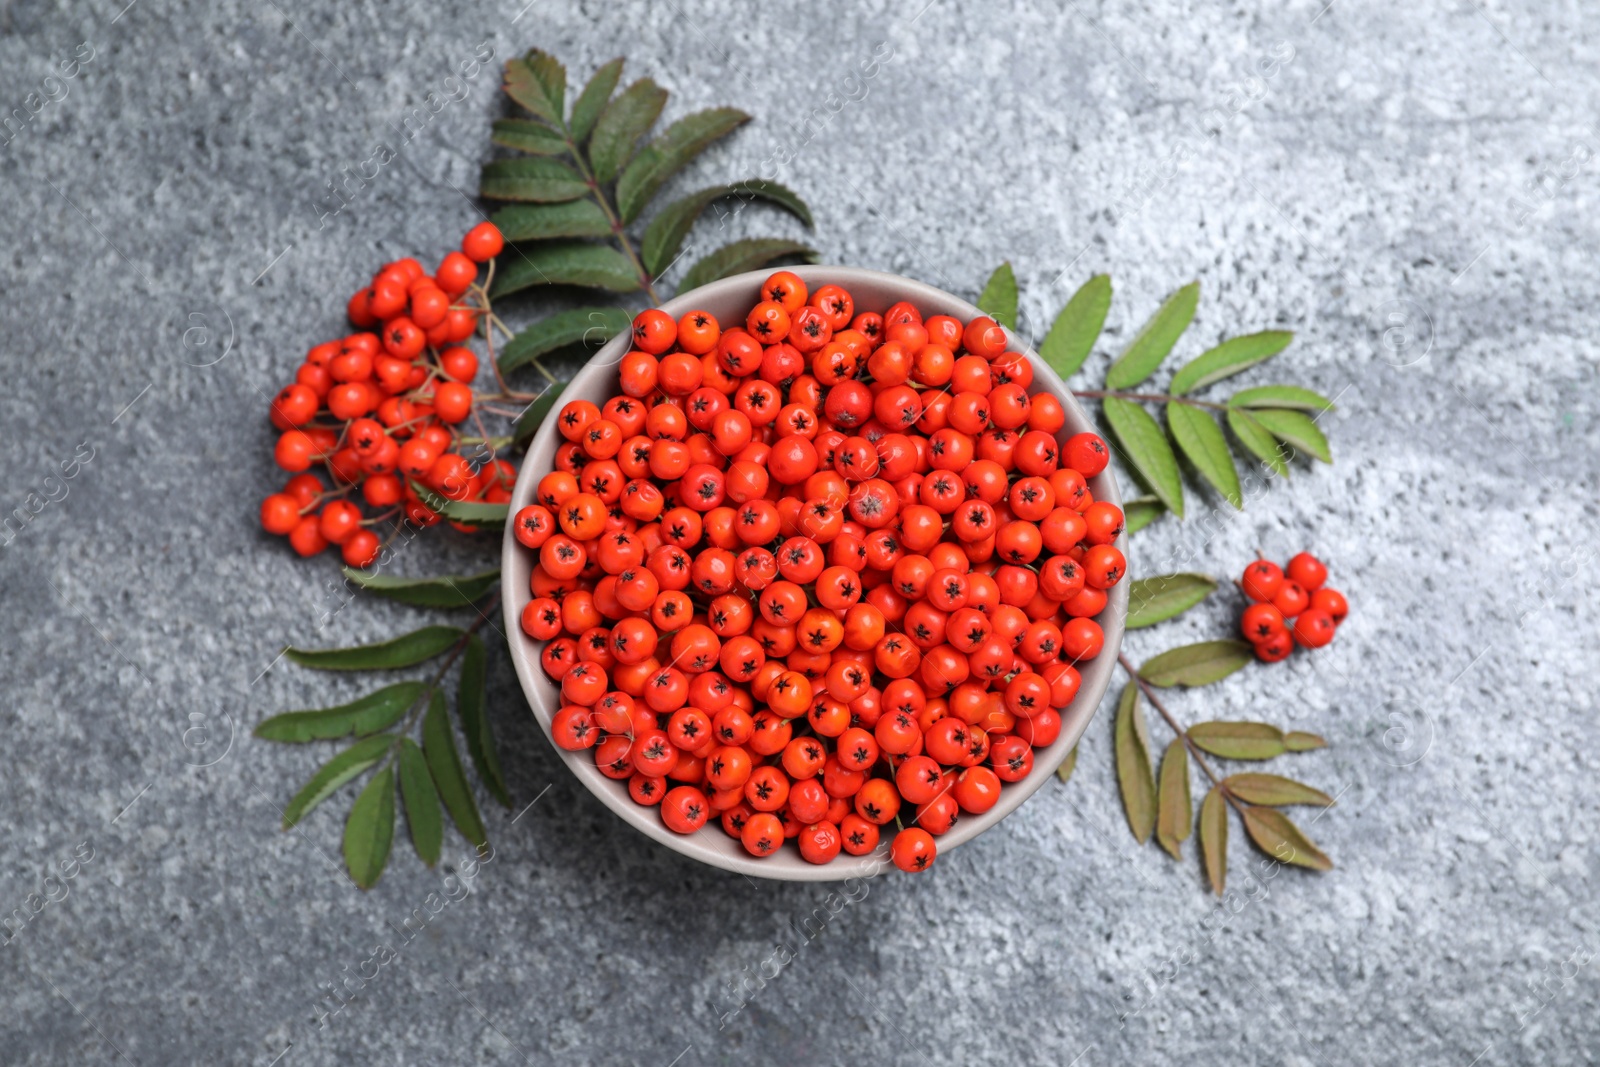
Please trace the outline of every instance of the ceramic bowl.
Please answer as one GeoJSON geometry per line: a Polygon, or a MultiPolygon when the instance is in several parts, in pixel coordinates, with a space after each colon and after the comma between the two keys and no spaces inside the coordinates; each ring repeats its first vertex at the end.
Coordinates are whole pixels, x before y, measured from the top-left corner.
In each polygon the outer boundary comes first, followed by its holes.
{"type": "MultiPolygon", "coordinates": [[[[592,751],[557,751],[571,772],[624,822],[661,845],[709,865],[753,877],[798,881],[834,881],[878,872],[889,867],[882,855],[854,857],[842,853],[832,864],[808,864],[792,846],[761,860],[750,855],[712,819],[695,835],[679,835],[664,827],[657,809],[633,803],[624,780],[607,779],[595,766],[592,751]]],[[[997,825],[1048,780],[1078,742],[1110,684],[1123,635],[1129,588],[1125,581],[1112,588],[1106,608],[1098,618],[1105,635],[1104,652],[1081,668],[1081,689],[1063,715],[1060,736],[1051,746],[1036,752],[1033,772],[1023,781],[1006,785],[997,804],[982,816],[962,815],[952,830],[936,840],[941,856],[997,825]]],[[[508,524],[503,547],[504,622],[514,665],[532,711],[547,735],[559,702],[559,686],[546,676],[538,661],[542,645],[521,630],[520,615],[531,598],[529,579],[535,556],[515,539],[508,524]]],[[[944,313],[964,322],[982,313],[970,303],[923,283],[895,275],[857,268],[803,266],[792,268],[813,292],[826,283],[841,285],[852,294],[857,311],[884,311],[897,301],[909,301],[927,317],[944,313]]],[[[661,306],[675,318],[693,309],[706,310],[723,323],[741,322],[758,299],[759,287],[770,271],[759,271],[723,279],[677,297],[661,306]]],[[[613,339],[566,385],[561,402],[583,398],[600,405],[617,393],[617,365],[630,347],[628,334],[613,339]]],[[[537,482],[553,468],[555,451],[561,441],[552,417],[537,430],[522,466],[510,506],[512,513],[534,501],[537,482]]],[[[1049,392],[1060,399],[1067,415],[1061,437],[1096,429],[1057,374],[1013,334],[1009,347],[1026,353],[1034,369],[1033,393],[1049,392]]],[[[1088,481],[1096,499],[1122,504],[1118,488],[1109,470],[1088,481]]],[[[1116,544],[1126,553],[1126,536],[1116,544]]]]}

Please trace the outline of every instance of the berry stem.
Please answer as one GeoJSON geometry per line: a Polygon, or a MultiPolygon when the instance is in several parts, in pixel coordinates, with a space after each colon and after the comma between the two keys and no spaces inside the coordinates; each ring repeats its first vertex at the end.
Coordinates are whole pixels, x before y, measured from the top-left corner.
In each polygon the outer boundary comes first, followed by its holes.
{"type": "Polygon", "coordinates": [[[1237,810],[1239,805],[1218,775],[1207,762],[1198,747],[1190,739],[1185,730],[1168,710],[1149,684],[1140,675],[1124,653],[1120,653],[1117,660],[1187,749],[1191,757],[1200,767],[1216,787],[1220,789],[1225,799],[1237,810]]]}
{"type": "Polygon", "coordinates": [[[1073,390],[1073,395],[1078,397],[1103,399],[1111,398],[1162,403],[1178,403],[1196,407],[1226,411],[1227,405],[1168,394],[1156,393],[1137,393],[1120,391],[1090,390],[1073,390]]]}

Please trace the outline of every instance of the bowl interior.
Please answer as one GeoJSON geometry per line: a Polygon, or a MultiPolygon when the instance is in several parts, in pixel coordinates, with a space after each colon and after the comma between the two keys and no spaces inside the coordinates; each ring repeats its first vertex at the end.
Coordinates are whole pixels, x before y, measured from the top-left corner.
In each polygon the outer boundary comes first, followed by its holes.
{"type": "MultiPolygon", "coordinates": [[[[594,764],[592,753],[557,750],[568,767],[598,798],[629,824],[667,847],[717,867],[751,876],[785,880],[832,881],[879,872],[888,865],[880,856],[850,857],[846,854],[822,867],[805,862],[793,848],[757,860],[713,821],[693,835],[679,835],[665,828],[656,809],[634,804],[624,781],[607,779],[594,764]]],[[[1006,785],[996,806],[981,816],[965,815],[937,842],[941,854],[973,838],[1004,818],[1052,776],[1082,735],[1110,683],[1123,633],[1128,597],[1127,582],[1113,586],[1106,608],[1097,619],[1105,631],[1105,651],[1081,669],[1082,683],[1078,695],[1062,716],[1062,731],[1054,744],[1035,752],[1035,770],[1023,781],[1006,785]]],[[[508,524],[504,541],[502,574],[506,630],[514,665],[532,710],[547,735],[559,705],[559,687],[544,674],[538,660],[541,644],[522,632],[519,616],[531,597],[529,581],[534,555],[516,541],[508,524]]],[[[982,313],[974,305],[928,285],[895,275],[855,268],[803,266],[792,268],[813,292],[824,284],[840,284],[852,294],[857,311],[884,311],[900,300],[910,301],[926,316],[944,314],[966,321],[982,313]]],[[[723,323],[740,322],[758,299],[759,287],[770,271],[758,271],[723,279],[668,301],[661,307],[675,318],[691,310],[705,310],[723,323]]],[[[608,342],[565,388],[560,402],[583,398],[601,405],[616,392],[617,364],[630,348],[626,333],[608,342]]],[[[513,513],[534,501],[538,480],[553,467],[555,451],[561,441],[552,418],[545,421],[532,440],[509,505],[513,513]]],[[[1011,349],[1026,352],[1035,370],[1031,393],[1051,393],[1061,400],[1067,415],[1061,437],[1096,429],[1057,374],[1008,330],[1011,349]]],[[[1088,481],[1095,498],[1122,505],[1116,482],[1108,470],[1088,481]]],[[[1127,553],[1126,534],[1116,546],[1127,553]]]]}

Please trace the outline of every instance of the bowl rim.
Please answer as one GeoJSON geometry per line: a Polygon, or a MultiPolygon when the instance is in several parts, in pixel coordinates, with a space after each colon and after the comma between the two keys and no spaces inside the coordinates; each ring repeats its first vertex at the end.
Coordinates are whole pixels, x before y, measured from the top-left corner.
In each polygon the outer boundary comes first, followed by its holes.
{"type": "MultiPolygon", "coordinates": [[[[528,637],[519,625],[522,610],[530,600],[531,554],[515,539],[513,524],[506,523],[502,551],[502,600],[507,642],[522,691],[544,737],[572,773],[609,809],[649,838],[681,854],[726,871],[772,880],[821,882],[875,875],[891,867],[886,857],[888,835],[873,853],[855,858],[843,853],[830,864],[812,865],[790,849],[759,859],[746,853],[711,820],[695,834],[681,835],[667,829],[653,808],[636,804],[627,793],[625,780],[607,779],[596,766],[589,751],[569,752],[548,741],[556,686],[545,676],[537,656],[542,643],[528,637]]],[[[1035,768],[1025,780],[1007,784],[995,806],[981,816],[964,815],[938,842],[941,854],[977,837],[1017,809],[1044,784],[1072,751],[1096,713],[1114,675],[1125,627],[1130,584],[1125,579],[1111,589],[1106,608],[1096,618],[1106,635],[1102,653],[1081,669],[1081,689],[1062,715],[1061,733],[1052,745],[1035,750],[1035,768]]],[[[852,291],[886,289],[897,299],[966,321],[985,313],[964,299],[917,280],[890,273],[854,267],[807,265],[786,268],[799,276],[813,293],[822,285],[838,284],[852,291]]],[[[1009,349],[1024,353],[1034,368],[1033,392],[1050,392],[1063,403],[1067,421],[1059,435],[1098,429],[1060,377],[1013,329],[1005,328],[1009,349]]],[[[664,302],[659,307],[676,318],[700,306],[742,296],[752,304],[770,270],[757,270],[714,281],[664,302]]],[[[533,457],[555,454],[555,419],[547,417],[530,441],[508,507],[510,516],[534,500],[536,485],[550,465],[533,457]]],[[[613,337],[564,387],[564,393],[574,396],[611,374],[629,348],[629,332],[613,337]]],[[[1121,506],[1123,500],[1110,467],[1088,480],[1095,498],[1121,506]]],[[[1114,543],[1127,557],[1128,539],[1125,532],[1114,543]]]]}

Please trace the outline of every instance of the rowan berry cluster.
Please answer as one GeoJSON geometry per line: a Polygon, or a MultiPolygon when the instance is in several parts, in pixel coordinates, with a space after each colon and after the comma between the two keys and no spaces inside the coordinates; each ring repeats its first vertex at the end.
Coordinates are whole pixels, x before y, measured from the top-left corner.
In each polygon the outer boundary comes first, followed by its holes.
{"type": "Polygon", "coordinates": [[[308,557],[338,545],[347,565],[365,568],[377,558],[381,542],[371,526],[400,514],[417,525],[433,525],[439,518],[410,485],[415,479],[449,500],[509,501],[516,473],[512,465],[496,459],[476,469],[460,451],[458,425],[472,415],[478,358],[464,343],[476,332],[485,307],[462,302],[476,286],[480,264],[491,261],[503,248],[502,234],[486,221],[474,227],[430,276],[415,258],[390,263],[348,301],[347,314],[358,333],[312,347],[296,375],[270,402],[269,419],[281,433],[274,450],[277,465],[293,474],[284,489],[261,502],[261,523],[268,532],[287,536],[296,553],[308,557]],[[382,514],[369,518],[350,497],[358,490],[363,503],[382,514]],[[328,470],[332,489],[310,470],[319,464],[328,470]]]}
{"type": "Polygon", "coordinates": [[[593,750],[597,765],[679,833],[694,833],[713,817],[755,857],[771,855],[790,838],[813,864],[874,851],[883,827],[898,827],[890,853],[901,870],[924,870],[961,812],[983,814],[1033,769],[1033,749],[1053,743],[1081,681],[1076,665],[1102,652],[1099,615],[1124,571],[1121,510],[1094,499],[1085,482],[1106,467],[1106,444],[1089,432],[1059,442],[1066,411],[1051,393],[1030,394],[1032,367],[991,318],[924,317],[909,303],[859,313],[849,292],[829,284],[812,293],[797,275],[776,272],[743,323],[724,328],[707,312],[639,314],[616,394],[602,406],[573,400],[557,414],[562,443],[533,503],[513,516],[515,536],[537,556],[522,624],[563,695],[552,735],[562,749],[593,750]]]}
{"type": "Polygon", "coordinates": [[[1248,566],[1239,582],[1240,587],[1253,603],[1242,612],[1241,627],[1243,634],[1254,646],[1257,657],[1265,662],[1276,662],[1287,658],[1296,646],[1319,649],[1332,641],[1337,629],[1348,613],[1347,599],[1339,592],[1326,586],[1327,568],[1316,556],[1303,552],[1293,557],[1285,569],[1266,559],[1260,559],[1248,566]]]}

